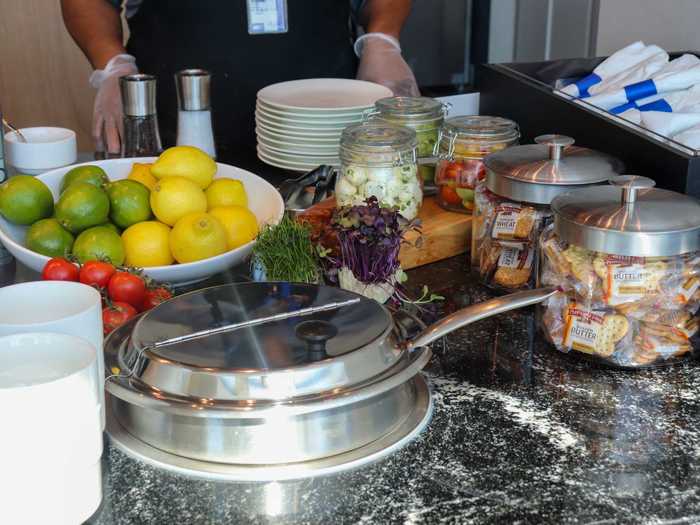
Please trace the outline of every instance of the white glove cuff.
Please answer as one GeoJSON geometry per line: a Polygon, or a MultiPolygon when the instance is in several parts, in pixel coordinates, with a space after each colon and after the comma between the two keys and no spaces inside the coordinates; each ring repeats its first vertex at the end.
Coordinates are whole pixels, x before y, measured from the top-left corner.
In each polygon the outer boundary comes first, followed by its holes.
{"type": "Polygon", "coordinates": [[[111,58],[103,70],[96,70],[90,75],[89,82],[93,88],[98,89],[105,80],[115,74],[128,74],[138,72],[136,65],[136,60],[134,56],[127,54],[118,54],[111,58]]]}
{"type": "Polygon", "coordinates": [[[366,33],[357,38],[354,44],[354,51],[357,57],[360,58],[362,54],[362,52],[364,45],[364,41],[370,38],[377,38],[385,41],[389,43],[394,46],[399,53],[401,53],[401,47],[399,41],[394,37],[390,35],[384,33],[378,32],[373,32],[369,33],[366,33]]]}

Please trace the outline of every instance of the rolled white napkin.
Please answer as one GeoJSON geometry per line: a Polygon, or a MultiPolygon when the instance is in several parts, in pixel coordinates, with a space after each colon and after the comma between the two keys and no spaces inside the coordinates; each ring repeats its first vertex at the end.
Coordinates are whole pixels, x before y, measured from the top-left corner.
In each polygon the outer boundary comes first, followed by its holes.
{"type": "Polygon", "coordinates": [[[700,82],[700,59],[693,55],[685,54],[667,64],[645,80],[627,85],[622,88],[608,91],[586,98],[585,102],[606,110],[610,110],[622,105],[659,94],[687,89],[700,82]]]}
{"type": "Polygon", "coordinates": [[[671,137],[675,141],[685,145],[693,149],[700,149],[700,125],[695,125],[671,137]]]}
{"type": "Polygon", "coordinates": [[[652,64],[660,63],[659,67],[669,60],[667,53],[657,46],[652,45],[647,46],[641,41],[637,41],[619,50],[603,61],[588,75],[576,82],[564,87],[559,91],[575,97],[585,97],[606,90],[610,82],[618,82],[620,78],[626,76],[640,64],[648,61],[652,64]]]}
{"type": "Polygon", "coordinates": [[[700,125],[700,113],[672,113],[656,111],[645,111],[641,112],[641,125],[646,128],[662,136],[671,138],[693,127],[700,125]]]}

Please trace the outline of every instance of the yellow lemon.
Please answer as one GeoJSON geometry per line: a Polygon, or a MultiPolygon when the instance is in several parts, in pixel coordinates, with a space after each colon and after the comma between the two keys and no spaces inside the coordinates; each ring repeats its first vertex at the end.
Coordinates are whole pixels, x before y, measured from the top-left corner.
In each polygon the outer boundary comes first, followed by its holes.
{"type": "Polygon", "coordinates": [[[182,177],[168,177],[159,181],[154,187],[150,195],[150,203],[152,211],[158,220],[170,226],[174,225],[180,218],[189,213],[207,211],[207,204],[206,197],[202,189],[190,180],[182,177]]]}
{"type": "Polygon", "coordinates": [[[243,184],[240,180],[225,178],[221,178],[213,181],[205,191],[208,204],[208,209],[212,209],[218,207],[234,205],[248,207],[248,202],[247,194],[243,184]]]}
{"type": "Polygon", "coordinates": [[[129,266],[142,267],[164,266],[172,264],[174,260],[169,245],[169,236],[171,228],[161,222],[153,221],[145,221],[133,225],[126,229],[121,236],[125,252],[125,264],[129,266]]]}
{"type": "Polygon", "coordinates": [[[185,215],[175,225],[170,233],[170,247],[173,257],[180,263],[187,263],[213,257],[227,251],[226,230],[218,219],[209,214],[196,212],[185,215]]]}
{"type": "Polygon", "coordinates": [[[151,168],[151,172],[158,180],[168,177],[178,176],[186,178],[197,184],[202,189],[206,189],[212,181],[217,169],[215,161],[206,153],[200,149],[192,146],[176,146],[165,150],[158,158],[151,168]]]}
{"type": "Polygon", "coordinates": [[[256,216],[247,208],[240,206],[226,206],[212,209],[208,212],[220,221],[226,230],[227,237],[228,249],[233,249],[248,243],[256,237],[258,232],[258,222],[256,216]]]}
{"type": "Polygon", "coordinates": [[[139,182],[145,186],[151,191],[158,181],[153,175],[150,170],[152,163],[134,163],[130,172],[127,178],[139,182]]]}

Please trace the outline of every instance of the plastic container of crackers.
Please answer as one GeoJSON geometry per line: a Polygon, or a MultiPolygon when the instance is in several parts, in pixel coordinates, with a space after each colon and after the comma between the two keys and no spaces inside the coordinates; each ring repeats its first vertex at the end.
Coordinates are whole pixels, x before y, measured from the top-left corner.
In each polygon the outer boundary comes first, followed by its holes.
{"type": "Polygon", "coordinates": [[[613,157],[587,148],[576,147],[572,138],[560,135],[545,135],[535,138],[536,144],[516,146],[491,154],[485,158],[486,178],[477,185],[475,193],[475,208],[472,227],[471,265],[485,284],[500,291],[507,292],[534,287],[536,282],[538,255],[538,239],[542,231],[552,220],[551,202],[554,197],[575,190],[603,184],[623,170],[623,164],[613,157]]]}
{"type": "Polygon", "coordinates": [[[654,188],[652,179],[627,175],[611,179],[612,185],[595,187],[562,195],[552,201],[553,223],[545,228],[539,240],[539,282],[545,286],[558,286],[562,291],[543,303],[540,319],[543,332],[554,347],[563,352],[573,352],[610,366],[630,368],[670,365],[691,356],[700,342],[698,310],[700,306],[700,202],[686,195],[654,188]]]}

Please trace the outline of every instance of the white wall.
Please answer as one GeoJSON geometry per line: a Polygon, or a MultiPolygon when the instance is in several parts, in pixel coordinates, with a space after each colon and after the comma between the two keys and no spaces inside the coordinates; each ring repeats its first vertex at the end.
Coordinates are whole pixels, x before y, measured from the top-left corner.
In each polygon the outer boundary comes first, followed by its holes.
{"type": "Polygon", "coordinates": [[[693,50],[700,50],[700,0],[600,0],[599,20],[596,44],[596,55],[605,56],[636,40],[642,40],[648,44],[656,44],[668,51],[693,50]]]}

